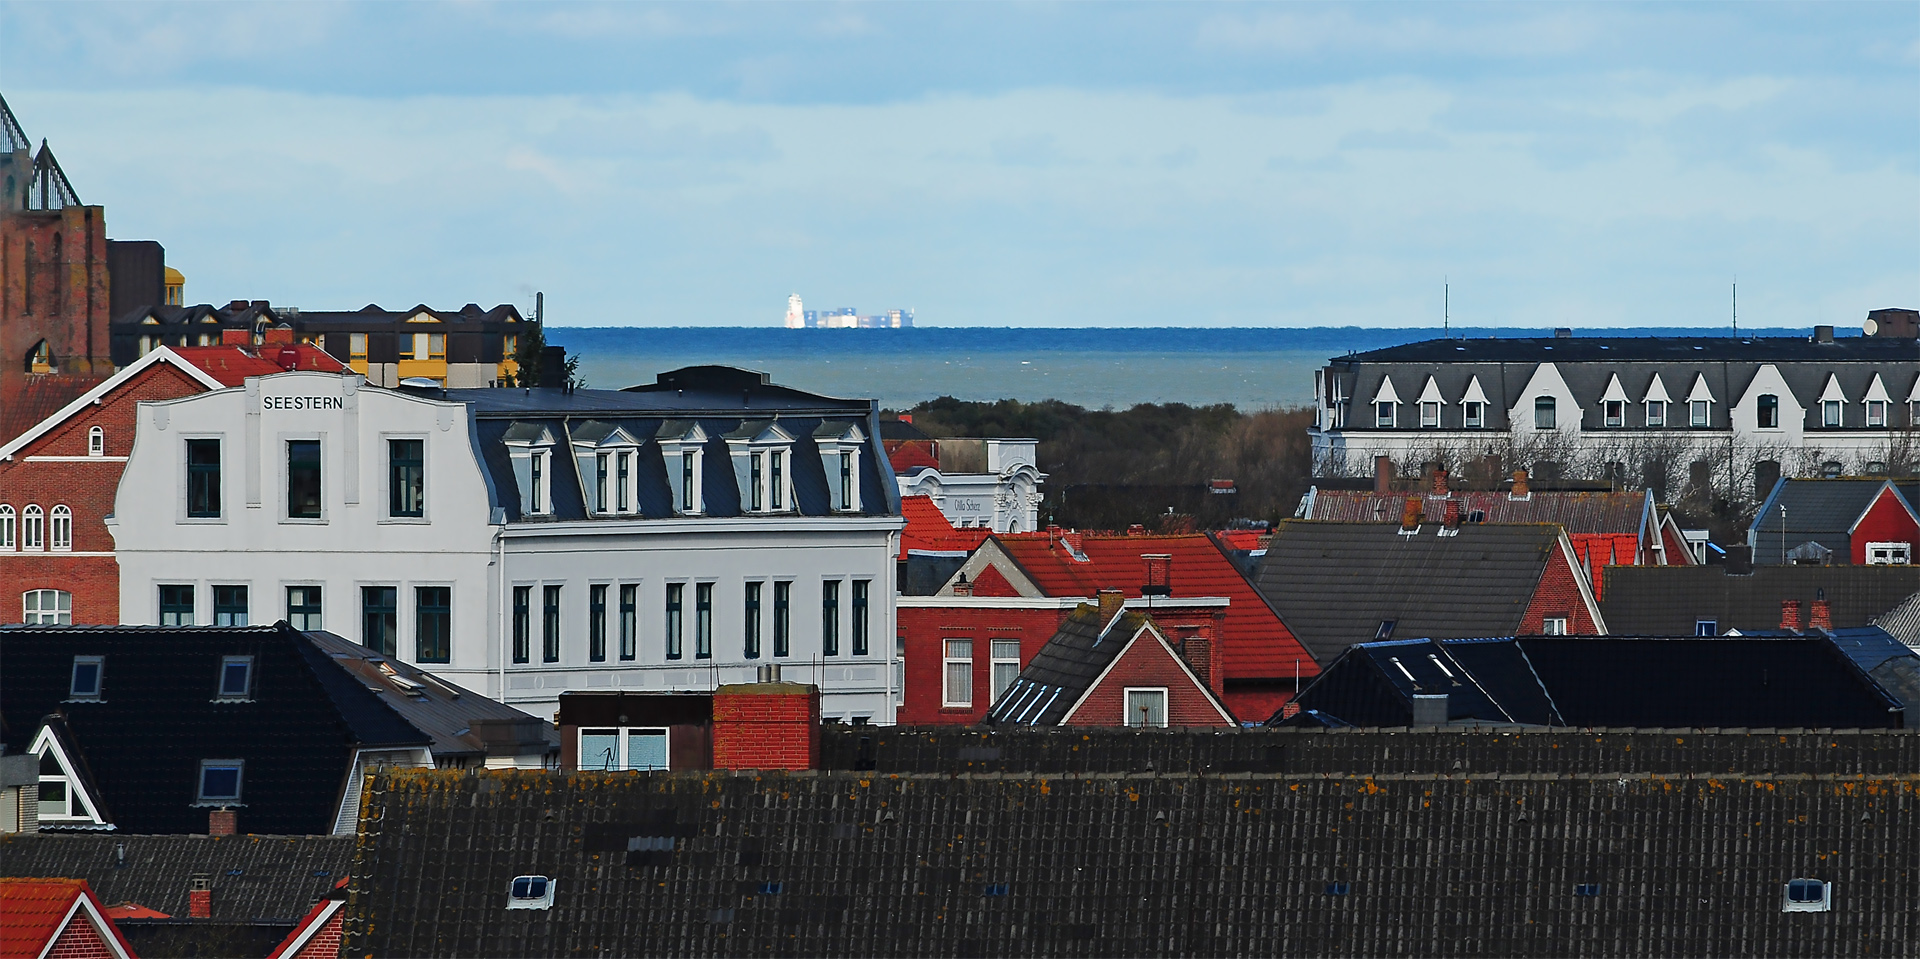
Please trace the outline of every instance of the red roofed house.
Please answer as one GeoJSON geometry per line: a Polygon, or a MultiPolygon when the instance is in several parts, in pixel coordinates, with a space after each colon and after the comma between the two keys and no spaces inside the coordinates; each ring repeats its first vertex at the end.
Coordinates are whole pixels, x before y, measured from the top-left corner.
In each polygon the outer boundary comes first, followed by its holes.
{"type": "Polygon", "coordinates": [[[226,331],[225,336],[241,344],[201,347],[163,347],[154,349],[0,447],[0,596],[0,622],[43,624],[115,624],[119,622],[119,569],[107,523],[134,436],[137,404],[241,385],[246,377],[283,372],[288,369],[344,371],[346,367],[314,346],[294,343],[291,329],[268,329],[264,346],[252,348],[248,330],[226,331]]]}
{"type": "Polygon", "coordinates": [[[904,657],[902,724],[973,724],[982,721],[994,699],[1008,689],[1080,604],[1094,601],[1103,590],[1121,590],[1126,608],[1147,614],[1216,698],[1236,716],[1270,715],[1290,698],[1297,686],[1318,674],[1314,660],[1209,534],[1096,535],[1052,529],[1040,533],[996,535],[984,542],[935,595],[898,597],[898,622],[904,657]]]}
{"type": "Polygon", "coordinates": [[[0,878],[0,959],[136,959],[134,953],[85,880],[61,878],[0,878]]]}
{"type": "Polygon", "coordinates": [[[270,955],[267,959],[339,959],[348,879],[343,877],[337,884],[332,894],[316,903],[289,934],[270,955]]]}

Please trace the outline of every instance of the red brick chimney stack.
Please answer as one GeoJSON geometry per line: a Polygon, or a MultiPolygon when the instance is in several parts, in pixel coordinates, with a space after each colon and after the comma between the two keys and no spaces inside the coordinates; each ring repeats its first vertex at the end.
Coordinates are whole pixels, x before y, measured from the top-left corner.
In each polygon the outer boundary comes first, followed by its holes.
{"type": "Polygon", "coordinates": [[[208,836],[231,836],[237,832],[236,814],[234,810],[226,808],[222,808],[209,811],[209,817],[208,836]]]}
{"type": "Polygon", "coordinates": [[[1402,532],[1410,532],[1418,530],[1424,518],[1424,502],[1419,496],[1410,496],[1405,499],[1401,526],[1402,532]]]}
{"type": "Polygon", "coordinates": [[[1523,498],[1530,496],[1527,470],[1514,470],[1512,475],[1513,483],[1511,491],[1511,496],[1523,498]]]}
{"type": "Polygon", "coordinates": [[[1181,639],[1179,646],[1182,657],[1200,681],[1217,696],[1222,696],[1221,670],[1216,665],[1210,629],[1203,628],[1181,639]]]}
{"type": "Polygon", "coordinates": [[[974,585],[966,579],[965,575],[963,572],[960,577],[953,587],[954,596],[969,596],[973,595],[974,585]]]}
{"type": "Polygon", "coordinates": [[[244,329],[223,329],[221,339],[221,346],[251,346],[251,335],[249,331],[244,329]]]}
{"type": "Polygon", "coordinates": [[[293,346],[295,342],[293,330],[289,327],[272,327],[265,330],[263,336],[263,346],[293,346]]]}
{"type": "Polygon", "coordinates": [[[1833,630],[1829,600],[1815,599],[1812,603],[1809,624],[1809,628],[1829,631],[1833,630]]]}
{"type": "Polygon", "coordinates": [[[1781,605],[1781,612],[1780,629],[1799,632],[1802,628],[1801,617],[1802,602],[1798,600],[1782,600],[1781,605]]]}
{"type": "Polygon", "coordinates": [[[1432,481],[1432,495],[1444,498],[1450,496],[1448,471],[1442,466],[1436,466],[1433,472],[1432,481]]]}
{"type": "Polygon", "coordinates": [[[1449,530],[1458,530],[1461,522],[1461,508],[1459,500],[1449,498],[1445,504],[1444,527],[1449,530]]]}
{"type": "Polygon", "coordinates": [[[1146,580],[1142,591],[1142,595],[1171,596],[1170,571],[1174,556],[1170,554],[1143,554],[1142,558],[1146,568],[1146,580]]]}
{"type": "Polygon", "coordinates": [[[819,766],[820,691],[817,685],[776,681],[722,685],[715,691],[712,705],[713,765],[714,769],[811,769],[819,766]]]}
{"type": "Polygon", "coordinates": [[[1395,474],[1393,463],[1390,457],[1383,455],[1375,456],[1375,477],[1374,492],[1379,493],[1386,493],[1391,492],[1393,479],[1395,474]]]}
{"type": "Polygon", "coordinates": [[[191,877],[189,893],[189,917],[195,919],[211,919],[211,902],[210,877],[206,874],[196,874],[191,877]]]}
{"type": "Polygon", "coordinates": [[[1097,598],[1098,608],[1103,622],[1109,622],[1124,608],[1125,594],[1121,589],[1100,589],[1097,598]]]}

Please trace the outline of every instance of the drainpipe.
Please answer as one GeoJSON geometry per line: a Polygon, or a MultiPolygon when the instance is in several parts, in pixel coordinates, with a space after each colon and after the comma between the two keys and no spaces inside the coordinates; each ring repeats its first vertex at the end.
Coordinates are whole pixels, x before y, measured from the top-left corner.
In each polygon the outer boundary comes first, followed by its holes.
{"type": "Polygon", "coordinates": [[[507,581],[504,570],[504,533],[505,527],[504,522],[494,533],[496,557],[495,563],[497,580],[499,585],[499,597],[497,611],[497,630],[499,637],[499,678],[498,697],[501,704],[506,704],[507,692],[506,665],[508,656],[507,613],[507,581]]]}

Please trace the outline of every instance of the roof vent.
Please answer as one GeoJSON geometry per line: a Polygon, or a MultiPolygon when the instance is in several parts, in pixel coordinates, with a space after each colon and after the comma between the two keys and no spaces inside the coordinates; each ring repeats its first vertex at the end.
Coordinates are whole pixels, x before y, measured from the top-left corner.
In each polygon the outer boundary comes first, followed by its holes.
{"type": "Polygon", "coordinates": [[[1833,325],[1818,325],[1814,327],[1813,341],[1817,343],[1826,344],[1831,344],[1835,341],[1833,325]]]}
{"type": "Polygon", "coordinates": [[[1572,330],[1569,328],[1556,328],[1554,331],[1554,338],[1559,339],[1568,339],[1572,338],[1572,330]]]}

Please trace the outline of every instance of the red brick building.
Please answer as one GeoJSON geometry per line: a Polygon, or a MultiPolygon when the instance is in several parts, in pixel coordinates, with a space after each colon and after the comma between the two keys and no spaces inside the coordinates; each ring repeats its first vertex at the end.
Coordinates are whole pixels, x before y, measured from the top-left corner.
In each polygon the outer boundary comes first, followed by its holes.
{"type": "Polygon", "coordinates": [[[96,385],[0,447],[0,581],[7,589],[0,597],[0,622],[115,624],[119,622],[119,569],[107,523],[133,439],[137,404],[242,384],[247,376],[278,373],[290,368],[342,371],[342,365],[316,348],[292,343],[290,330],[269,331],[267,347],[231,346],[157,349],[96,385]]]}
{"type": "Polygon", "coordinates": [[[0,957],[48,957],[52,959],[132,959],[136,956],[85,880],[62,878],[0,878],[0,957]]]}
{"type": "Polygon", "coordinates": [[[1234,715],[1268,715],[1285,703],[1296,688],[1319,672],[1312,658],[1209,534],[1146,535],[1086,534],[1056,529],[1038,533],[997,535],[985,541],[934,596],[900,596],[897,613],[904,660],[902,724],[974,724],[985,718],[989,706],[1030,663],[1079,605],[1092,600],[1103,590],[1119,590],[1128,608],[1148,614],[1175,649],[1206,649],[1206,682],[1234,715]]]}

